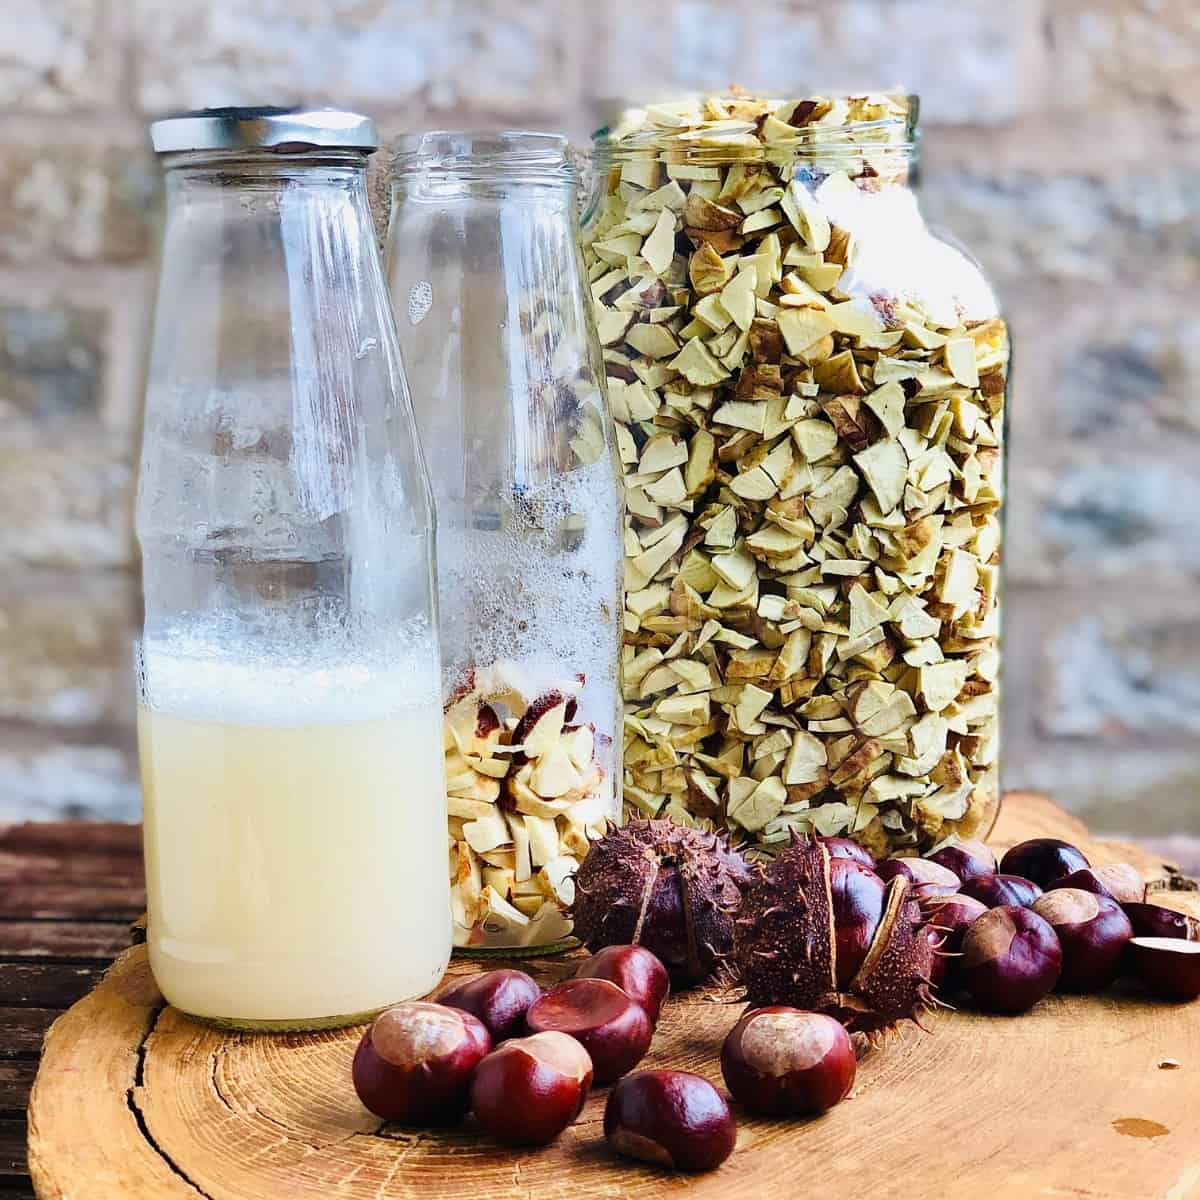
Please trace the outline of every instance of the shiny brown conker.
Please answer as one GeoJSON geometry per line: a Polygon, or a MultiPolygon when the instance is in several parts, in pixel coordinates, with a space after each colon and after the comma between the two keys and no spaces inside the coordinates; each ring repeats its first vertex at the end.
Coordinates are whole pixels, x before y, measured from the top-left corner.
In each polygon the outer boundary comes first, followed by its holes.
{"type": "Polygon", "coordinates": [[[722,1073],[733,1098],[754,1113],[783,1116],[808,1116],[823,1113],[845,1098],[853,1084],[857,1067],[853,1043],[842,1024],[830,1016],[783,1006],[771,1006],[749,1011],[734,1025],[723,1044],[721,1054],[722,1073]]]}
{"type": "Polygon", "coordinates": [[[365,1107],[382,1119],[411,1124],[440,1124],[459,1119],[467,1109],[471,1079],[476,1067],[493,1047],[487,1028],[472,1013],[424,1001],[396,1005],[379,1014],[363,1035],[354,1057],[352,1069],[354,1088],[365,1107]]]}
{"type": "Polygon", "coordinates": [[[670,991],[669,975],[664,965],[651,951],[640,945],[607,946],[587,959],[576,973],[576,978],[599,978],[612,982],[645,1009],[652,1022],[657,1022],[663,1005],[670,991]]]}
{"type": "Polygon", "coordinates": [[[727,1101],[707,1079],[689,1072],[670,1070],[641,1071],[621,1079],[611,1091],[605,1108],[604,1131],[607,1142],[617,1153],[676,1170],[694,1172],[710,1170],[720,1165],[733,1151],[737,1137],[736,1123],[727,1101]]]}
{"type": "Polygon", "coordinates": [[[438,1003],[473,1013],[487,1028],[495,1043],[523,1034],[525,1030],[525,1015],[528,1008],[542,995],[542,989],[527,973],[518,970],[505,968],[483,972],[454,985],[437,997],[438,1003]]]}
{"type": "Polygon", "coordinates": [[[1062,952],[1057,935],[1046,920],[1028,908],[1016,906],[1001,906],[979,915],[963,936],[962,982],[980,1008],[997,1013],[1019,1013],[1029,1009],[1050,992],[1057,982],[1062,968],[1062,952]]]}
{"type": "Polygon", "coordinates": [[[1117,978],[1123,949],[1133,934],[1131,923],[1118,903],[1109,896],[1073,888],[1054,887],[1037,900],[1031,909],[1051,925],[1058,936],[1062,952],[1062,969],[1057,986],[1061,991],[1090,992],[1105,988],[1117,978]]]}
{"type": "Polygon", "coordinates": [[[1090,865],[1085,855],[1075,846],[1059,839],[1049,838],[1036,838],[1021,842],[1009,849],[1002,858],[999,867],[999,874],[1020,876],[1037,884],[1044,890],[1057,880],[1090,865]]]}
{"type": "Polygon", "coordinates": [[[644,1056],[651,1042],[654,1026],[646,1010],[611,981],[597,978],[566,980],[546,992],[526,1013],[526,1023],[532,1033],[555,1030],[576,1038],[592,1058],[595,1082],[602,1084],[612,1082],[632,1069],[644,1056]]]}
{"type": "Polygon", "coordinates": [[[565,1033],[549,1031],[507,1041],[478,1063],[470,1088],[470,1106],[481,1127],[494,1138],[508,1145],[543,1145],[552,1140],[578,1116],[586,1100],[593,1078],[592,1061],[581,1044],[565,1033]]]}

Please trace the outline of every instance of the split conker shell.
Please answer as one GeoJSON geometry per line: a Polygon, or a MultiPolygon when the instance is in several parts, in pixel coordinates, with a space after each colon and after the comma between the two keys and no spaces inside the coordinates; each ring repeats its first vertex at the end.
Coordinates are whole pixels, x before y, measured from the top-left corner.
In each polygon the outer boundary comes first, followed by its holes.
{"type": "Polygon", "coordinates": [[[609,980],[644,1008],[653,1023],[657,1022],[670,989],[669,976],[661,961],[644,946],[629,945],[605,947],[585,961],[576,973],[576,978],[595,978],[609,980]]]}
{"type": "Polygon", "coordinates": [[[1200,998],[1200,942],[1171,938],[1138,938],[1130,939],[1127,945],[1127,962],[1137,978],[1141,979],[1151,993],[1161,999],[1178,1002],[1187,1002],[1200,998]]]}
{"type": "Polygon", "coordinates": [[[1121,904],[1144,902],[1146,894],[1146,885],[1143,874],[1135,867],[1125,862],[1080,869],[1051,884],[1047,891],[1059,888],[1074,888],[1109,897],[1121,904]]]}
{"type": "Polygon", "coordinates": [[[754,1113],[783,1116],[808,1116],[823,1113],[844,1099],[853,1085],[856,1071],[856,1057],[852,1041],[841,1023],[829,1016],[785,1006],[772,1006],[749,1011],[733,1027],[722,1045],[721,1066],[726,1085],[736,1100],[754,1113]]]}
{"type": "Polygon", "coordinates": [[[883,860],[877,864],[876,873],[887,882],[898,874],[912,882],[914,895],[921,900],[936,896],[954,894],[960,890],[961,880],[956,874],[947,868],[928,859],[910,857],[883,860]]]}
{"type": "Polygon", "coordinates": [[[587,978],[565,980],[543,995],[526,1013],[526,1022],[532,1033],[556,1030],[578,1039],[592,1059],[595,1081],[602,1084],[612,1082],[632,1069],[644,1056],[651,1042],[654,1026],[646,1010],[613,983],[604,979],[587,978]]]}
{"type": "Polygon", "coordinates": [[[433,1003],[415,1002],[396,1005],[379,1014],[363,1035],[352,1063],[353,1082],[360,1100],[372,1113],[386,1120],[405,1123],[440,1124],[459,1119],[467,1109],[472,1073],[493,1046],[487,1028],[471,1013],[433,1003]]]}
{"type": "Polygon", "coordinates": [[[593,843],[575,876],[575,898],[571,911],[576,935],[593,952],[607,945],[642,944],[657,956],[678,984],[695,984],[706,978],[733,950],[734,916],[752,877],[748,864],[721,836],[658,819],[631,821],[593,843]]]}
{"type": "Polygon", "coordinates": [[[540,987],[527,973],[514,969],[497,969],[484,972],[461,981],[438,996],[437,1003],[470,1012],[486,1026],[495,1044],[525,1032],[525,1013],[543,992],[540,987]]]}
{"type": "Polygon", "coordinates": [[[658,1070],[638,1072],[620,1080],[609,1094],[604,1117],[604,1135],[611,1148],[623,1155],[676,1170],[695,1172],[717,1168],[732,1152],[736,1142],[736,1123],[727,1101],[706,1078],[684,1071],[658,1070]]]}
{"type": "Polygon", "coordinates": [[[1037,884],[1044,890],[1057,880],[1091,865],[1085,855],[1076,847],[1062,840],[1051,838],[1035,838],[1019,843],[1008,850],[1000,861],[999,874],[1020,876],[1037,884]]]}
{"type": "Polygon", "coordinates": [[[1174,909],[1151,903],[1125,903],[1123,908],[1131,923],[1134,938],[1175,938],[1185,940],[1198,940],[1200,936],[1200,923],[1194,917],[1174,909]]]}
{"type": "Polygon", "coordinates": [[[847,988],[864,963],[882,919],[887,885],[871,870],[856,861],[846,858],[830,858],[830,876],[836,944],[836,980],[839,988],[847,988]]]}
{"type": "Polygon", "coordinates": [[[1017,906],[1004,906],[991,909],[977,918],[964,935],[961,967],[963,983],[981,1009],[998,1013],[1019,1013],[1031,1008],[1054,988],[1062,968],[1062,950],[1056,933],[1046,920],[1030,909],[1017,906]]]}
{"type": "Polygon", "coordinates": [[[820,843],[825,846],[829,853],[831,859],[847,859],[857,862],[870,869],[875,869],[875,858],[867,848],[851,838],[827,836],[819,838],[820,843]]]}
{"type": "Polygon", "coordinates": [[[1039,885],[1022,876],[996,874],[976,877],[964,883],[960,889],[962,894],[978,900],[990,908],[1006,906],[1029,907],[1044,893],[1039,885]]]}
{"type": "Polygon", "coordinates": [[[593,1065],[585,1049],[576,1039],[555,1030],[510,1040],[485,1057],[476,1068],[470,1091],[471,1108],[483,1130],[507,1145],[540,1145],[548,1143],[580,1115],[593,1080],[593,1065]]]}
{"type": "Polygon", "coordinates": [[[953,872],[961,881],[965,882],[978,876],[997,873],[997,864],[994,854],[984,842],[975,840],[968,840],[950,844],[941,848],[928,856],[929,860],[953,872]]]}
{"type": "Polygon", "coordinates": [[[1037,900],[1031,910],[1046,920],[1056,930],[1062,950],[1062,969],[1057,987],[1062,991],[1089,992],[1100,990],[1111,984],[1118,974],[1123,949],[1133,933],[1128,917],[1111,897],[1073,888],[1055,887],[1037,900]]]}

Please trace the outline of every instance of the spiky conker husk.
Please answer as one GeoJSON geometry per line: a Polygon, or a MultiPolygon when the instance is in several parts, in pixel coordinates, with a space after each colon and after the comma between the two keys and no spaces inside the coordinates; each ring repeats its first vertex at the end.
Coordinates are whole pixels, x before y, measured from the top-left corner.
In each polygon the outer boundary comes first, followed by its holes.
{"type": "Polygon", "coordinates": [[[592,952],[609,945],[640,944],[658,956],[677,983],[697,983],[708,977],[731,953],[734,937],[734,918],[752,876],[746,863],[723,837],[662,820],[636,820],[610,831],[590,848],[575,877],[575,900],[570,912],[576,934],[592,952]]]}
{"type": "Polygon", "coordinates": [[[936,1003],[930,984],[937,949],[928,935],[928,924],[906,878],[899,876],[888,882],[883,914],[862,964],[844,989],[837,986],[837,912],[828,850],[814,839],[794,837],[792,845],[760,873],[748,891],[737,920],[733,972],[752,1008],[780,1004],[834,1015],[853,1031],[876,1034],[893,1029],[902,1020],[920,1021],[921,1014],[936,1003]]]}

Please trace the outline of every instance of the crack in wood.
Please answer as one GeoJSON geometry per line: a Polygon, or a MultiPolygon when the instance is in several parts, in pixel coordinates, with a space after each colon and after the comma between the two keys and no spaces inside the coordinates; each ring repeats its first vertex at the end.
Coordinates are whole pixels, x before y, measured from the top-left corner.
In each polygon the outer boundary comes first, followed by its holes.
{"type": "Polygon", "coordinates": [[[143,1032],[137,1048],[137,1055],[133,1085],[126,1090],[126,1103],[141,1135],[170,1171],[204,1200],[216,1200],[213,1196],[199,1187],[180,1167],[157,1141],[150,1130],[145,1115],[138,1102],[138,1094],[143,1090],[148,1040],[153,1031],[164,1008],[160,1007],[154,1011],[143,1032]]]}

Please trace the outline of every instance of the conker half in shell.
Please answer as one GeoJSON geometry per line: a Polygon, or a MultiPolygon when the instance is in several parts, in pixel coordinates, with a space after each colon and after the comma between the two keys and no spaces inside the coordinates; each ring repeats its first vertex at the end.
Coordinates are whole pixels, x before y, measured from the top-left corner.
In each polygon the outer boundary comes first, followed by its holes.
{"type": "Polygon", "coordinates": [[[696,1172],[717,1168],[733,1151],[736,1141],[736,1124],[726,1099],[706,1078],[688,1072],[669,1070],[640,1071],[619,1081],[609,1095],[604,1114],[604,1134],[610,1146],[620,1154],[676,1170],[696,1172]]]}
{"type": "Polygon", "coordinates": [[[999,867],[999,873],[1019,876],[1032,881],[1044,889],[1057,880],[1090,865],[1085,855],[1076,847],[1062,840],[1051,838],[1037,838],[1027,840],[1011,847],[1002,858],[999,867]]]}
{"type": "Polygon", "coordinates": [[[472,1073],[493,1046],[487,1028],[470,1012],[426,1002],[397,1004],[378,1015],[362,1037],[353,1060],[353,1084],[364,1107],[385,1120],[407,1123],[444,1123],[458,1119],[466,1112],[472,1073]]]}
{"type": "Polygon", "coordinates": [[[723,837],[662,820],[634,820],[594,842],[575,876],[575,899],[571,911],[575,933],[593,953],[608,945],[641,944],[655,954],[678,983],[693,984],[704,980],[733,949],[735,915],[752,877],[748,865],[723,837]]]}
{"type": "Polygon", "coordinates": [[[956,874],[947,868],[928,859],[910,857],[883,860],[876,865],[876,873],[886,882],[900,874],[912,883],[915,896],[920,899],[936,896],[954,894],[960,890],[961,880],[956,874]]]}
{"type": "Polygon", "coordinates": [[[525,1030],[525,1012],[543,994],[540,987],[527,973],[514,969],[496,969],[473,976],[451,987],[436,998],[438,1003],[469,1012],[476,1017],[487,1027],[494,1043],[523,1034],[525,1030]]]}
{"type": "Polygon", "coordinates": [[[1042,887],[1024,877],[1011,875],[995,874],[975,877],[962,885],[961,893],[978,900],[989,908],[1008,906],[1030,907],[1043,893],[1042,887]]]}
{"type": "Polygon", "coordinates": [[[576,978],[595,978],[607,980],[615,984],[646,1011],[652,1022],[656,1023],[670,990],[669,975],[660,960],[643,946],[630,945],[605,947],[585,961],[576,972],[576,978]]]}
{"type": "Polygon", "coordinates": [[[1146,938],[1138,937],[1130,940],[1127,946],[1126,962],[1134,975],[1141,980],[1152,994],[1161,999],[1179,1002],[1191,1001],[1200,997],[1200,942],[1170,938],[1146,938]]]}
{"type": "Polygon", "coordinates": [[[1091,992],[1105,988],[1114,981],[1118,974],[1123,948],[1132,936],[1132,926],[1118,903],[1110,897],[1078,889],[1055,887],[1037,900],[1031,909],[1051,925],[1058,936],[1062,952],[1062,968],[1057,987],[1062,991],[1091,992]]]}
{"type": "Polygon", "coordinates": [[[592,1058],[595,1082],[610,1083],[632,1069],[646,1053],[653,1035],[653,1022],[643,1007],[633,1000],[614,983],[604,979],[585,978],[565,980],[543,995],[526,1013],[526,1022],[531,1032],[559,1031],[577,1039],[592,1058]]]}
{"type": "Polygon", "coordinates": [[[733,1027],[722,1045],[721,1066],[726,1084],[735,1099],[752,1112],[768,1115],[805,1116],[823,1113],[845,1098],[853,1084],[857,1067],[853,1043],[842,1024],[830,1016],[783,1006],[772,1006],[747,1012],[733,1027]]]}
{"type": "Polygon", "coordinates": [[[881,922],[885,904],[886,884],[869,868],[854,860],[846,858],[831,858],[829,862],[836,945],[836,980],[839,988],[847,988],[863,964],[881,922]]]}
{"type": "Polygon", "coordinates": [[[984,842],[976,840],[968,840],[944,846],[928,856],[928,860],[951,871],[963,882],[981,875],[997,873],[997,862],[991,850],[984,842]]]}
{"type": "Polygon", "coordinates": [[[1146,894],[1146,882],[1140,871],[1130,864],[1118,863],[1094,867],[1088,867],[1072,873],[1050,885],[1047,891],[1059,888],[1074,888],[1111,898],[1121,904],[1144,902],[1146,894]]]}
{"type": "MultiPolygon", "coordinates": [[[[857,941],[846,936],[850,926],[862,930],[861,913],[847,906],[847,886],[834,887],[835,869],[845,885],[859,864],[830,858],[827,848],[814,839],[796,834],[788,847],[760,871],[747,894],[737,920],[737,942],[732,972],[751,1008],[780,1005],[826,1013],[842,1021],[850,1031],[877,1034],[908,1020],[917,1021],[932,1002],[930,983],[934,970],[934,951],[922,912],[907,878],[898,875],[885,886],[883,911],[865,958],[845,987],[838,983],[847,975],[839,959],[850,939],[852,956],[858,957],[857,941]]],[[[854,878],[853,886],[873,887],[854,878]]]]}
{"type": "Polygon", "coordinates": [[[1032,1007],[1052,990],[1058,980],[1062,966],[1062,951],[1057,935],[1046,920],[1030,909],[1017,906],[1004,906],[992,909],[977,918],[964,935],[961,968],[964,985],[981,1008],[995,1013],[1020,1013],[1032,1007]]]}
{"type": "Polygon", "coordinates": [[[470,1106],[483,1130],[508,1145],[541,1145],[549,1142],[580,1115],[593,1080],[593,1064],[583,1045],[565,1033],[550,1031],[509,1040],[484,1058],[476,1069],[470,1091],[470,1106]]]}

